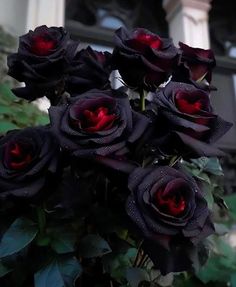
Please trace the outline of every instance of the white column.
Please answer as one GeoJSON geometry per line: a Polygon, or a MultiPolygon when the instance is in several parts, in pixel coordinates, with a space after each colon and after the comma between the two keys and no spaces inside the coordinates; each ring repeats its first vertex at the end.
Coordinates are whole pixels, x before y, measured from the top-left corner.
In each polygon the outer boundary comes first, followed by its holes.
{"type": "Polygon", "coordinates": [[[181,41],[188,45],[201,48],[208,49],[210,46],[209,34],[208,17],[208,13],[211,7],[210,2],[213,0],[163,0],[163,7],[167,14],[166,18],[169,24],[169,33],[170,37],[172,37],[175,44],[178,45],[178,42],[181,41]]]}
{"type": "Polygon", "coordinates": [[[29,30],[41,25],[54,26],[64,26],[65,10],[65,0],[28,0],[27,15],[26,26],[25,28],[26,32],[29,30]]]}
{"type": "Polygon", "coordinates": [[[27,13],[28,0],[0,0],[0,25],[8,32],[13,35],[18,36],[24,33],[25,32],[27,13]]]}
{"type": "Polygon", "coordinates": [[[31,28],[31,30],[40,25],[44,24],[48,26],[64,26],[65,10],[65,0],[0,0],[0,25],[4,27],[5,30],[9,32],[13,35],[18,36],[28,32],[31,28]]]}

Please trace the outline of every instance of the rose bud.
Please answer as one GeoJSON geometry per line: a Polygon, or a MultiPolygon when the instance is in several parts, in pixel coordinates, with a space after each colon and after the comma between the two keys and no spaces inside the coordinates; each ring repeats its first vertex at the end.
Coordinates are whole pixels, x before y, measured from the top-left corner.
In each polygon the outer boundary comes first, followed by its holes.
{"type": "Polygon", "coordinates": [[[37,128],[28,128],[21,130],[15,130],[8,132],[5,136],[0,139],[0,199],[11,197],[24,198],[31,198],[41,193],[46,193],[47,186],[51,183],[58,170],[59,147],[58,143],[48,129],[39,127],[37,128]]]}
{"type": "Polygon", "coordinates": [[[26,87],[21,88],[17,88],[13,90],[16,96],[29,100],[33,100],[39,97],[46,96],[50,97],[50,93],[56,93],[63,88],[63,80],[66,72],[69,66],[70,59],[73,57],[75,50],[78,44],[75,43],[70,40],[69,35],[62,27],[48,27],[44,25],[38,27],[33,31],[31,30],[26,34],[20,37],[18,52],[8,56],[8,65],[9,69],[8,74],[17,80],[25,83],[26,87]]]}
{"type": "Polygon", "coordinates": [[[73,153],[73,155],[82,158],[97,160],[102,163],[120,170],[124,164],[123,159],[124,155],[129,151],[128,146],[138,140],[142,135],[149,124],[149,119],[143,115],[136,112],[132,111],[129,103],[128,96],[120,90],[109,90],[105,91],[101,90],[91,90],[76,97],[70,97],[68,105],[53,107],[49,108],[49,113],[53,132],[60,142],[61,147],[73,153]]]}
{"type": "Polygon", "coordinates": [[[126,210],[128,215],[133,222],[137,230],[144,240],[143,248],[153,262],[156,268],[160,269],[161,273],[164,275],[170,272],[180,272],[192,268],[194,254],[197,250],[201,241],[214,232],[214,228],[210,218],[210,213],[207,206],[207,203],[203,197],[201,191],[192,177],[171,167],[163,166],[155,168],[137,168],[130,174],[129,181],[129,188],[132,194],[127,198],[126,210]]]}
{"type": "Polygon", "coordinates": [[[212,75],[212,69],[215,67],[216,63],[213,51],[209,49],[210,50],[206,50],[198,48],[194,48],[187,45],[181,42],[179,42],[180,50],[182,54],[181,57],[181,62],[180,67],[174,75],[174,80],[179,79],[185,80],[184,79],[184,77],[189,79],[189,80],[197,82],[201,82],[202,80],[206,79],[209,84],[211,83],[212,75]]]}
{"type": "MultiPolygon", "coordinates": [[[[183,151],[189,152],[189,148],[196,156],[206,156],[221,155],[220,151],[213,147],[212,144],[225,134],[229,130],[232,125],[231,123],[225,121],[213,112],[210,102],[209,94],[205,91],[199,89],[192,85],[183,83],[170,82],[165,88],[154,94],[154,102],[157,104],[158,116],[156,123],[156,129],[158,134],[156,134],[157,144],[158,146],[158,138],[160,139],[159,144],[169,146],[168,142],[172,136],[170,138],[170,133],[176,135],[185,146],[183,147],[183,151]]],[[[175,141],[176,146],[172,148],[178,149],[178,143],[175,141]]]]}
{"type": "Polygon", "coordinates": [[[167,80],[173,68],[177,64],[178,56],[179,58],[178,50],[173,44],[171,39],[165,39],[158,36],[145,29],[137,28],[130,32],[127,31],[123,28],[119,28],[115,33],[115,48],[113,54],[114,69],[118,69],[124,81],[129,87],[140,88],[148,90],[154,90],[162,83],[167,80]]]}
{"type": "Polygon", "coordinates": [[[72,66],[69,72],[69,74],[66,80],[66,89],[69,93],[73,94],[74,93],[79,94],[95,88],[98,89],[106,89],[110,87],[110,83],[109,78],[111,71],[111,63],[110,65],[111,54],[108,52],[100,52],[93,50],[90,46],[78,52],[72,61],[71,66],[72,66]]]}

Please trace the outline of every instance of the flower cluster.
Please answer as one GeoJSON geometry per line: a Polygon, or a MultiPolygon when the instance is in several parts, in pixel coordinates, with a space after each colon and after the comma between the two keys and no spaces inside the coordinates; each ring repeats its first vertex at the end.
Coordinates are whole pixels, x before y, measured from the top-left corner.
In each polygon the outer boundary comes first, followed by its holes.
{"type": "MultiPolygon", "coordinates": [[[[175,47],[171,39],[165,39],[145,29],[137,28],[131,31],[120,28],[115,32],[113,53],[96,51],[89,47],[80,50],[80,43],[71,40],[69,34],[62,28],[42,26],[20,37],[18,52],[8,56],[9,75],[26,85],[13,90],[16,96],[24,98],[30,101],[45,96],[51,100],[51,106],[49,110],[50,124],[46,126],[11,131],[0,139],[0,202],[13,202],[14,206],[21,204],[35,205],[50,204],[55,212],[59,209],[69,209],[75,218],[83,210],[83,206],[89,206],[81,217],[94,232],[99,233],[99,225],[96,221],[94,206],[99,207],[107,206],[122,213],[119,219],[124,218],[122,225],[132,234],[142,240],[142,249],[162,274],[184,271],[192,268],[203,239],[215,232],[209,208],[200,184],[184,167],[182,163],[193,158],[215,156],[223,156],[222,152],[213,144],[228,131],[231,125],[216,114],[212,108],[210,98],[212,71],[215,63],[213,51],[190,47],[183,43],[179,43],[179,48],[175,47]],[[112,88],[111,77],[113,70],[118,70],[124,86],[116,90],[112,88]],[[131,95],[136,94],[134,101],[131,95]]],[[[79,250],[84,241],[81,237],[90,232],[81,235],[77,233],[79,250]]]]}

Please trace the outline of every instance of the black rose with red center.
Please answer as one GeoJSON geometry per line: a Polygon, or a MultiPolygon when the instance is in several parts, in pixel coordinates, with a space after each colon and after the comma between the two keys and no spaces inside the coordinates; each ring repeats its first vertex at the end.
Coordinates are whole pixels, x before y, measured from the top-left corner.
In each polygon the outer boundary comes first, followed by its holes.
{"type": "Polygon", "coordinates": [[[199,244],[202,240],[214,232],[214,228],[210,218],[210,214],[205,200],[202,195],[200,190],[193,178],[178,170],[164,166],[166,167],[149,168],[145,169],[139,168],[133,171],[129,178],[129,187],[131,194],[127,200],[126,209],[129,216],[134,223],[138,231],[144,239],[143,248],[152,260],[155,266],[164,274],[171,272],[180,272],[191,268],[193,259],[198,250],[199,244]]]}
{"type": "Polygon", "coordinates": [[[44,25],[38,27],[34,30],[20,37],[18,52],[8,56],[8,65],[9,69],[8,74],[19,81],[25,83],[26,87],[22,88],[17,88],[13,90],[16,96],[30,100],[33,100],[39,97],[46,96],[51,97],[51,94],[57,93],[59,90],[63,89],[63,83],[65,75],[69,67],[70,60],[74,55],[77,45],[76,43],[71,41],[68,33],[61,27],[48,27],[44,25]]]}
{"type": "Polygon", "coordinates": [[[66,89],[70,94],[76,93],[76,94],[85,92],[91,89],[106,89],[110,87],[110,83],[109,79],[111,71],[111,54],[108,52],[101,52],[93,50],[90,46],[78,52],[72,61],[70,70],[68,76],[66,80],[66,89]]]}
{"type": "Polygon", "coordinates": [[[212,75],[212,69],[215,67],[216,63],[213,51],[210,49],[193,48],[181,42],[179,42],[180,49],[181,53],[181,59],[180,63],[179,68],[177,68],[174,74],[173,81],[184,81],[188,80],[189,81],[198,82],[206,79],[207,83],[211,83],[212,75]]]}
{"type": "MultiPolygon", "coordinates": [[[[86,93],[69,99],[69,104],[64,106],[51,107],[49,111],[52,126],[52,130],[59,140],[63,148],[72,152],[76,156],[86,158],[98,159],[104,163],[109,165],[113,163],[112,159],[122,158],[128,151],[127,145],[131,144],[140,138],[149,124],[149,119],[139,113],[132,111],[126,94],[119,90],[110,90],[106,91],[98,90],[91,90],[86,93]]],[[[118,168],[118,163],[116,160],[114,168],[118,168]]]]}
{"type": "Polygon", "coordinates": [[[15,130],[10,132],[0,139],[0,198],[18,197],[19,198],[31,198],[42,192],[46,193],[46,187],[52,182],[53,176],[57,173],[58,169],[59,151],[60,151],[58,143],[48,129],[44,128],[28,128],[21,130],[15,130]]]}
{"type": "Polygon", "coordinates": [[[127,31],[123,28],[119,28],[115,33],[115,48],[113,53],[114,69],[118,69],[123,79],[128,86],[142,88],[149,90],[154,90],[162,83],[167,80],[172,70],[175,66],[179,57],[178,50],[173,44],[171,39],[160,38],[158,35],[154,34],[147,30],[138,28],[130,32],[127,31]]]}
{"type": "MultiPolygon", "coordinates": [[[[165,148],[169,147],[170,141],[174,145],[173,148],[178,149],[178,140],[185,153],[192,152],[198,155],[212,156],[220,154],[220,151],[210,145],[213,143],[225,134],[231,126],[231,124],[225,121],[213,112],[210,102],[209,94],[205,91],[199,89],[192,85],[183,83],[170,82],[166,87],[154,95],[154,101],[157,105],[158,115],[157,124],[157,129],[158,137],[160,137],[160,145],[165,146],[165,148]],[[179,138],[176,142],[173,137],[179,138]]],[[[158,139],[156,143],[158,144],[158,139]]]]}

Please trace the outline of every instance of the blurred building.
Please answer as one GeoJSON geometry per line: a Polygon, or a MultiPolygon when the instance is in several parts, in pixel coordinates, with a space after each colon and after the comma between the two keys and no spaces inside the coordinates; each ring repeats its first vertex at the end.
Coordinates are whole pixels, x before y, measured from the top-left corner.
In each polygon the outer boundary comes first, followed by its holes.
{"type": "MultiPolygon", "coordinates": [[[[111,50],[113,45],[112,39],[114,30],[121,26],[129,28],[136,27],[144,27],[163,36],[168,36],[172,37],[176,45],[181,41],[192,46],[206,49],[211,47],[216,54],[217,64],[213,78],[213,85],[217,86],[219,91],[212,93],[213,106],[221,116],[235,124],[231,130],[221,141],[219,145],[231,153],[230,163],[236,171],[236,126],[236,33],[235,0],[121,0],[0,0],[0,25],[4,26],[7,31],[15,35],[20,35],[39,25],[46,24],[50,26],[65,26],[73,38],[80,39],[82,47],[89,44],[98,50],[111,50]]],[[[235,171],[231,176],[236,180],[235,171]]]]}

